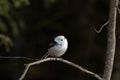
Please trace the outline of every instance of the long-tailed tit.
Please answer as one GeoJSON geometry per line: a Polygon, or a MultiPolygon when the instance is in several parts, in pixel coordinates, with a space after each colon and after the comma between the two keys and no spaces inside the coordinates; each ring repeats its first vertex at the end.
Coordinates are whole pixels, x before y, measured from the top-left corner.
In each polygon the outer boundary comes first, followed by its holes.
{"type": "Polygon", "coordinates": [[[40,59],[43,59],[49,56],[55,57],[59,57],[63,55],[66,51],[68,47],[68,42],[66,38],[62,35],[55,37],[54,40],[49,46],[48,52],[40,59]]]}

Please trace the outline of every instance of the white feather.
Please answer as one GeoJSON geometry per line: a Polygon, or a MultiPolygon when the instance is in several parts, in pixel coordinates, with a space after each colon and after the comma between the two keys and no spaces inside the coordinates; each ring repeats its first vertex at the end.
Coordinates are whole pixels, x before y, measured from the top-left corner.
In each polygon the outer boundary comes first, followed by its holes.
{"type": "Polygon", "coordinates": [[[55,37],[54,41],[56,42],[56,45],[52,46],[54,47],[49,48],[47,53],[42,57],[42,59],[47,57],[50,56],[55,57],[59,57],[63,55],[66,51],[68,47],[68,42],[66,38],[64,36],[60,35],[60,36],[55,37]]]}

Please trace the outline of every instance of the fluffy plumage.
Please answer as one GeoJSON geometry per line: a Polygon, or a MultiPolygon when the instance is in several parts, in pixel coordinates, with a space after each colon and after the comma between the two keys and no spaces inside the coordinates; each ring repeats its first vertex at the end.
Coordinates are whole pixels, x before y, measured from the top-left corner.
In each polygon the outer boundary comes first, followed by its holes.
{"type": "Polygon", "coordinates": [[[59,57],[63,55],[66,51],[68,47],[68,42],[66,38],[62,35],[55,37],[53,43],[50,44],[50,49],[49,47],[48,51],[41,59],[45,58],[49,56],[55,57],[59,57]]]}

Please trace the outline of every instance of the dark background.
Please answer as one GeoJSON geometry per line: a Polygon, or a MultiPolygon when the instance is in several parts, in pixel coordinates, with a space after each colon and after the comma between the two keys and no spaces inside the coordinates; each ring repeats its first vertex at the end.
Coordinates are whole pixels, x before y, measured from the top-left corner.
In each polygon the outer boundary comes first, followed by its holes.
{"type": "MultiPolygon", "coordinates": [[[[6,52],[5,48],[7,48],[3,45],[0,46],[1,53],[0,54],[2,56],[16,56],[27,57],[35,59],[38,59],[42,57],[47,49],[48,46],[55,36],[60,35],[64,35],[68,39],[69,45],[67,52],[61,57],[64,59],[68,60],[77,64],[87,69],[96,73],[101,76],[104,70],[104,65],[106,53],[107,45],[107,27],[104,27],[102,31],[98,34],[93,30],[94,26],[98,31],[102,25],[106,22],[108,21],[109,13],[109,0],[30,0],[29,5],[18,8],[14,8],[14,11],[12,7],[10,11],[9,10],[9,14],[13,20],[17,22],[15,23],[18,25],[18,18],[19,18],[24,22],[25,26],[22,30],[19,25],[17,26],[16,26],[19,33],[17,36],[13,34],[13,32],[11,29],[10,24],[8,24],[9,20],[7,22],[3,15],[0,16],[0,17],[7,26],[7,32],[5,32],[1,31],[1,34],[4,34],[10,37],[14,45],[15,46],[11,47],[9,52],[6,52]],[[13,12],[17,14],[18,15],[14,15],[13,12]]],[[[50,62],[46,62],[36,66],[31,67],[26,76],[24,80],[97,80],[97,79],[74,68],[61,62],[52,61],[50,62]]],[[[31,62],[33,61],[31,61],[23,59],[0,59],[0,80],[18,80],[18,79],[21,75],[25,67],[24,64],[31,62]]],[[[117,27],[116,32],[117,42],[115,60],[114,68],[112,78],[112,80],[119,80],[120,78],[120,48],[119,50],[120,42],[120,38],[119,33],[120,35],[119,20],[119,15],[118,13],[117,23],[117,27]]]]}

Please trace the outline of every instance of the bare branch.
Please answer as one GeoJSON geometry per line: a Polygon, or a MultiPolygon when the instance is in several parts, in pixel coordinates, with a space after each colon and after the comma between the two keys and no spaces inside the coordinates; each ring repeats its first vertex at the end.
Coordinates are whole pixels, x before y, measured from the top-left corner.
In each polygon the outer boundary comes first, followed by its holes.
{"type": "Polygon", "coordinates": [[[51,61],[59,61],[65,63],[78,69],[83,72],[88,74],[98,79],[98,80],[102,80],[102,78],[98,75],[97,74],[90,71],[76,64],[64,59],[60,58],[47,58],[45,59],[40,60],[33,62],[32,62],[26,65],[26,67],[23,73],[19,79],[19,80],[23,80],[23,79],[28,71],[31,66],[32,68],[32,66],[40,64],[44,62],[51,61]]]}
{"type": "Polygon", "coordinates": [[[0,58],[13,59],[24,59],[32,61],[38,60],[39,59],[34,59],[26,57],[12,57],[4,56],[0,56],[0,58]]]}
{"type": "Polygon", "coordinates": [[[108,42],[106,56],[105,69],[104,68],[103,79],[106,80],[110,80],[111,78],[113,67],[115,53],[116,39],[116,33],[115,35],[116,25],[117,11],[118,4],[118,0],[110,0],[110,8],[109,19],[110,23],[109,21],[108,34],[108,42]]]}
{"type": "Polygon", "coordinates": [[[95,30],[97,29],[94,27],[92,28],[94,29],[96,33],[100,33],[105,26],[109,24],[109,21],[107,21],[107,22],[103,24],[99,30],[95,30]]]}

